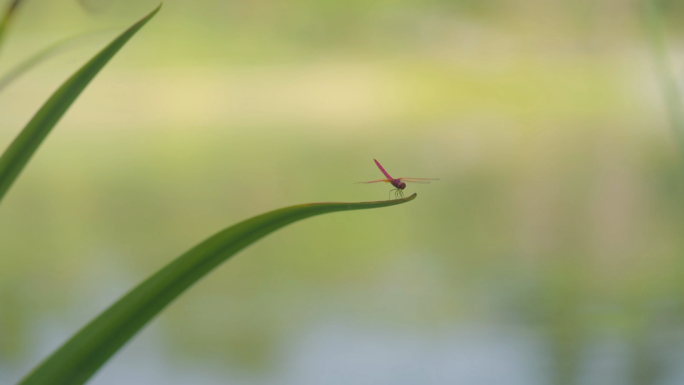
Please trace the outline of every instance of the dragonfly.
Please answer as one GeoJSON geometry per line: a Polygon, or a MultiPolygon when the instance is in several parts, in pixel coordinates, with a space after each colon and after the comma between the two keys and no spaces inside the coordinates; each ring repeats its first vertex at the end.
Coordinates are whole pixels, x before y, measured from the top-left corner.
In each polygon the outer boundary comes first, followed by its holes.
{"type": "Polygon", "coordinates": [[[392,184],[396,189],[390,190],[388,200],[390,199],[393,191],[395,195],[395,198],[404,197],[403,191],[406,187],[406,182],[410,183],[425,184],[429,184],[428,180],[429,181],[440,180],[436,178],[411,178],[407,177],[393,178],[389,174],[375,158],[374,160],[377,166],[386,178],[372,181],[360,182],[356,183],[366,184],[382,182],[392,184]]]}

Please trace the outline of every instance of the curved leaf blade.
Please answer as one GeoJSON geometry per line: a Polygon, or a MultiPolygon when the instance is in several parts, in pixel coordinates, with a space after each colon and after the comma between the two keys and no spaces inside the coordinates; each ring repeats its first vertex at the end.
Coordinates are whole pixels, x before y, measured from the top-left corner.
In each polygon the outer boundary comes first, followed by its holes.
{"type": "Polygon", "coordinates": [[[17,7],[18,9],[19,3],[23,0],[13,0],[11,4],[8,7],[0,23],[0,44],[3,44],[4,36],[8,27],[8,26],[16,13],[17,7]]]}
{"type": "Polygon", "coordinates": [[[406,203],[416,198],[417,193],[403,199],[373,202],[349,203],[318,203],[293,206],[269,212],[244,221],[226,229],[209,238],[176,259],[143,282],[94,319],[63,345],[21,382],[20,385],[70,384],[83,384],[119,349],[143,327],[184,291],[211,271],[236,253],[265,236],[283,227],[300,220],[327,213],[385,207],[406,203]]]}
{"type": "Polygon", "coordinates": [[[94,31],[82,34],[81,34],[61,40],[47,47],[31,56],[18,64],[0,78],[0,93],[15,80],[33,68],[68,48],[75,43],[83,38],[95,35],[94,31]]]}
{"type": "Polygon", "coordinates": [[[48,100],[39,110],[15,139],[0,158],[0,202],[37,149],[64,114],[90,82],[127,41],[151,19],[160,9],[161,5],[121,34],[66,81],[48,100]]]}
{"type": "Polygon", "coordinates": [[[667,43],[664,19],[666,11],[661,3],[657,1],[644,1],[644,13],[645,23],[654,62],[656,74],[662,94],[669,120],[681,150],[684,150],[684,112],[682,91],[678,83],[677,77],[671,65],[670,52],[667,43]]]}

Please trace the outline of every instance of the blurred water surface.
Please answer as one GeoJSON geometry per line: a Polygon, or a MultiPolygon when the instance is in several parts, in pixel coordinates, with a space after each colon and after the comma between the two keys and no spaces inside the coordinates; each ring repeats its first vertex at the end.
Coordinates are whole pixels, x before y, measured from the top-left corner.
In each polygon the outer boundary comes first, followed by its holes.
{"type": "MultiPolygon", "coordinates": [[[[381,177],[371,159],[378,158],[393,175],[442,178],[432,185],[408,186],[419,198],[401,207],[324,216],[290,226],[245,250],[187,292],[125,348],[93,379],[92,384],[674,384],[683,382],[684,189],[679,154],[670,133],[641,26],[638,6],[618,1],[317,1],[301,0],[248,2],[168,0],[159,14],[94,81],[54,131],[0,206],[0,382],[14,382],[91,318],[140,281],[204,238],[235,222],[279,207],[306,202],[386,200],[387,186],[352,184],[381,177]]],[[[154,1],[91,2],[103,11],[87,12],[75,0],[26,1],[0,58],[3,70],[53,41],[88,30],[124,27],[153,7],[154,1]]],[[[0,140],[8,144],[50,93],[107,40],[97,36],[51,60],[0,93],[0,140]]],[[[669,26],[676,55],[680,26],[669,26]]],[[[672,20],[683,11],[673,4],[672,20]]]]}

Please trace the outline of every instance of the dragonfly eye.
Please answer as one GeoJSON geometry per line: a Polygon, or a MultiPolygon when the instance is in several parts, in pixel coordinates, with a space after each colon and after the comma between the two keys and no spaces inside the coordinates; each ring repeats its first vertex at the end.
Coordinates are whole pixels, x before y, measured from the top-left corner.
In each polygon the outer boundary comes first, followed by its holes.
{"type": "Polygon", "coordinates": [[[406,184],[402,182],[403,183],[400,183],[399,187],[400,189],[404,189],[406,186],[406,184]]]}

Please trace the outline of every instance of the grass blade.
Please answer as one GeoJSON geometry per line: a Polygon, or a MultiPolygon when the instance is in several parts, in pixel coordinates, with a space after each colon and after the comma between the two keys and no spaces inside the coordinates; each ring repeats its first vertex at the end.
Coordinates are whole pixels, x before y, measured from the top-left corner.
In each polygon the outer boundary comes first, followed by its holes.
{"type": "Polygon", "coordinates": [[[120,348],[157,314],[189,287],[233,255],[263,237],[289,224],[313,216],[334,212],[386,207],[401,204],[415,199],[417,194],[402,199],[373,202],[349,203],[321,203],[293,206],[269,212],[241,222],[214,235],[179,257],[143,282],[92,321],[63,345],[19,384],[21,385],[70,384],[83,384],[120,348]]]}
{"type": "Polygon", "coordinates": [[[684,106],[680,89],[670,63],[669,51],[667,45],[662,6],[659,1],[653,0],[647,0],[644,5],[644,11],[646,27],[655,63],[659,84],[664,96],[671,126],[673,130],[681,150],[684,151],[684,106]]]}
{"type": "Polygon", "coordinates": [[[23,0],[13,0],[4,15],[0,24],[0,46],[2,43],[8,26],[16,13],[17,7],[18,9],[19,3],[23,0]]]}
{"type": "Polygon", "coordinates": [[[78,41],[85,38],[96,34],[94,31],[82,34],[76,35],[57,42],[45,48],[21,62],[0,78],[0,92],[16,79],[34,67],[73,45],[78,41]]]}
{"type": "Polygon", "coordinates": [[[90,82],[127,41],[159,11],[161,5],[148,15],[120,35],[64,83],[48,100],[33,117],[22,131],[7,149],[0,159],[0,200],[1,200],[42,142],[72,104],[90,82]]]}

